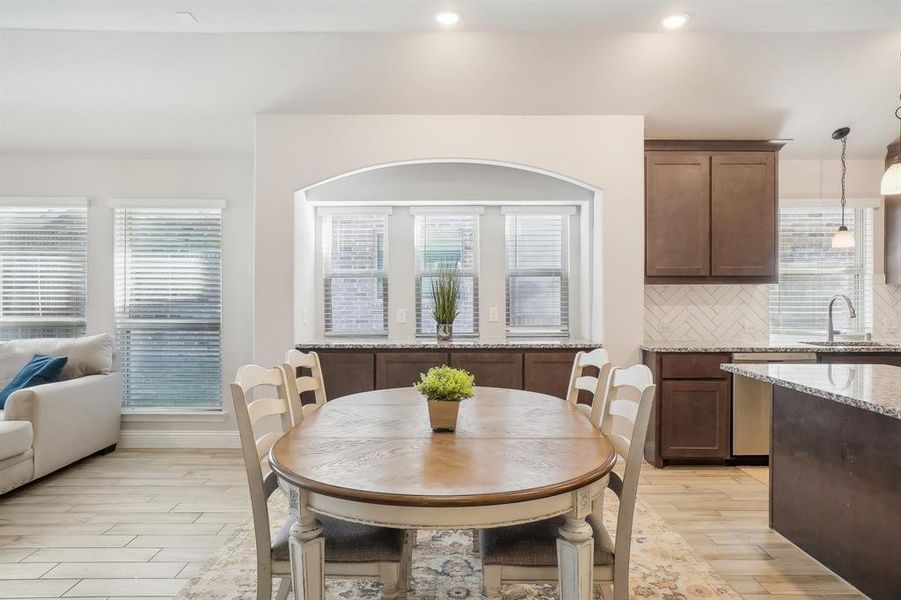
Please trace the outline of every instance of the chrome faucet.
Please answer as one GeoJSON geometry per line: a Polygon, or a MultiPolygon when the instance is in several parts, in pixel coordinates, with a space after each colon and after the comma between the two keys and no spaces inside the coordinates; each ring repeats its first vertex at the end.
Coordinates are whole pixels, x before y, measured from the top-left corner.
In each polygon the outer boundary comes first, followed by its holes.
{"type": "Polygon", "coordinates": [[[846,295],[835,295],[830,300],[828,307],[828,322],[827,339],[830,343],[834,341],[834,334],[839,332],[834,330],[833,319],[833,308],[836,301],[840,299],[844,300],[847,306],[849,314],[849,318],[852,319],[856,318],[856,312],[850,298],[846,295]]]}

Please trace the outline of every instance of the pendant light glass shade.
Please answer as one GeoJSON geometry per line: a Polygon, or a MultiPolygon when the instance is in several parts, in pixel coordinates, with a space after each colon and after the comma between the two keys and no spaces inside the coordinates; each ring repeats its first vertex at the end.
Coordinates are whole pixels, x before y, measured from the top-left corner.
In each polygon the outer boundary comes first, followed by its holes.
{"type": "Polygon", "coordinates": [[[855,246],[855,241],[853,233],[848,230],[846,226],[841,226],[833,237],[831,247],[834,248],[850,248],[855,246]]]}
{"type": "Polygon", "coordinates": [[[883,195],[901,195],[901,157],[896,157],[895,161],[891,164],[884,174],[881,183],[880,193],[883,195]]]}

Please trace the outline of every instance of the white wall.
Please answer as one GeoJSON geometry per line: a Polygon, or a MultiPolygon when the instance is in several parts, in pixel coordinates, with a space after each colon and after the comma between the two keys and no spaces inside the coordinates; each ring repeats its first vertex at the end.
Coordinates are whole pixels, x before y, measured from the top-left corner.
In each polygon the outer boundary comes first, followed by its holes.
{"type": "Polygon", "coordinates": [[[602,256],[595,258],[596,268],[591,300],[596,315],[593,334],[601,337],[616,362],[638,361],[638,347],[642,338],[643,298],[643,118],[639,116],[501,116],[479,115],[259,115],[256,120],[255,147],[254,359],[262,364],[275,363],[295,341],[293,331],[295,292],[301,294],[306,286],[316,286],[315,280],[293,282],[293,262],[286,250],[294,246],[294,213],[295,193],[327,179],[362,168],[390,163],[431,159],[466,159],[520,165],[569,177],[603,191],[600,210],[595,212],[592,235],[601,235],[602,256]]]}
{"type": "Polygon", "coordinates": [[[114,324],[113,213],[106,203],[110,199],[220,199],[228,202],[223,217],[223,413],[209,416],[152,416],[126,417],[122,443],[126,445],[235,445],[236,437],[228,386],[238,366],[252,359],[252,206],[252,161],[248,158],[109,158],[31,155],[1,155],[0,160],[0,196],[72,196],[88,198],[88,300],[87,327],[89,333],[113,332],[114,324]],[[173,430],[178,434],[160,434],[173,430]]]}

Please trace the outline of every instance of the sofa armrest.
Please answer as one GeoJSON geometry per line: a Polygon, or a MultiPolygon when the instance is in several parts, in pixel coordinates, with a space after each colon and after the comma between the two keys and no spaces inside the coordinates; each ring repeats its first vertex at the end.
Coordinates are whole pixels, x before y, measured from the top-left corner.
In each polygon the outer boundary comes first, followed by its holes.
{"type": "Polygon", "coordinates": [[[117,443],[119,436],[121,416],[121,375],[117,373],[94,375],[36,386],[13,392],[6,401],[4,420],[26,420],[31,422],[34,430],[34,478],[40,477],[70,463],[117,443]]]}

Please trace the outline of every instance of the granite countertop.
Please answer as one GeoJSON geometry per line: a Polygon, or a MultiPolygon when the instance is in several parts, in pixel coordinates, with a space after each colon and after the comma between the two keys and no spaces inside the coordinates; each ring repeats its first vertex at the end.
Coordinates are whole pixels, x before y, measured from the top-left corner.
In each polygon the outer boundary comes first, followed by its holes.
{"type": "Polygon", "coordinates": [[[729,363],[721,366],[724,371],[853,406],[901,420],[901,367],[883,365],[803,364],[772,363],[768,364],[740,363],[729,363]]]}
{"type": "Polygon", "coordinates": [[[766,340],[761,341],[689,341],[667,342],[646,342],[641,344],[640,348],[646,351],[676,353],[726,352],[730,353],[755,352],[798,352],[821,353],[888,353],[901,352],[901,342],[873,342],[874,345],[867,345],[863,346],[854,344],[835,346],[825,346],[801,342],[793,342],[766,340]]]}
{"type": "Polygon", "coordinates": [[[314,349],[400,349],[404,350],[431,349],[563,349],[598,348],[602,347],[602,343],[578,338],[512,338],[500,339],[458,338],[448,342],[439,342],[432,338],[422,338],[398,340],[390,340],[386,338],[345,338],[336,337],[299,342],[296,347],[301,350],[314,349]]]}

